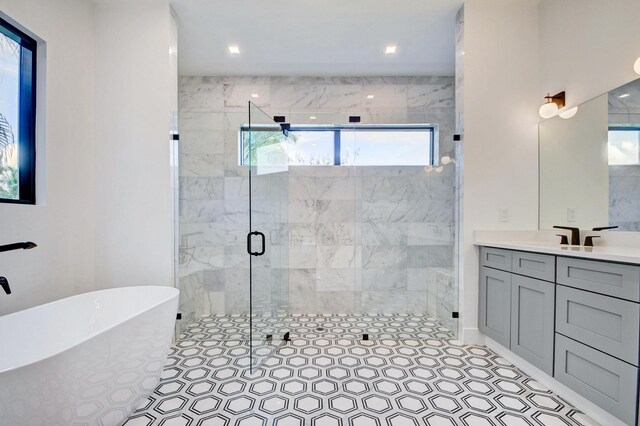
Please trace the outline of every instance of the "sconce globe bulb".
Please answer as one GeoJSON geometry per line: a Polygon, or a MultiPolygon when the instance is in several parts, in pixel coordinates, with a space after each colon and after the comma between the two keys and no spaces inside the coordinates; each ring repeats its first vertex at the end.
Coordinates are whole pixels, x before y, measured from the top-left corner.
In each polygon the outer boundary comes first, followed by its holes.
{"type": "Polygon", "coordinates": [[[561,112],[558,114],[561,118],[566,119],[573,118],[571,117],[575,116],[578,110],[578,106],[576,106],[561,112]]]}
{"type": "Polygon", "coordinates": [[[634,71],[638,74],[640,75],[640,57],[635,61],[634,66],[634,71]]]}
{"type": "Polygon", "coordinates": [[[539,111],[539,115],[543,118],[547,119],[552,117],[556,115],[558,111],[558,106],[553,102],[547,102],[540,107],[539,111]]]}
{"type": "Polygon", "coordinates": [[[441,163],[444,165],[449,165],[447,164],[451,163],[451,158],[448,156],[443,156],[441,159],[441,163]]]}

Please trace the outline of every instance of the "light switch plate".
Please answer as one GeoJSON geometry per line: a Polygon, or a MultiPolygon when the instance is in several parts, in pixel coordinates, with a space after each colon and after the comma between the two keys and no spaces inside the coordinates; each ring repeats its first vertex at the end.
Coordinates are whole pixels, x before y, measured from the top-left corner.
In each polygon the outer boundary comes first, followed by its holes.
{"type": "Polygon", "coordinates": [[[507,208],[500,208],[499,211],[499,221],[502,222],[509,222],[509,209],[507,208]]]}

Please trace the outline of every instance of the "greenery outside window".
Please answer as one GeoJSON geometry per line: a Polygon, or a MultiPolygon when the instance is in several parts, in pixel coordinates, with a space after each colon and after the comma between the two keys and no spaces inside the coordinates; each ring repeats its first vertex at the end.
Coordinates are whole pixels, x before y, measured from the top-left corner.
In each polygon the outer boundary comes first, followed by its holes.
{"type": "MultiPolygon", "coordinates": [[[[291,125],[286,138],[283,133],[270,128],[263,131],[258,128],[251,128],[252,144],[253,151],[273,145],[283,146],[290,166],[302,165],[313,166],[422,166],[433,165],[437,155],[437,129],[435,125],[406,125],[291,125]]],[[[240,164],[248,164],[249,152],[249,126],[242,126],[240,132],[240,164]]]]}
{"type": "Polygon", "coordinates": [[[9,203],[35,204],[35,155],[36,99],[36,57],[37,41],[4,20],[0,18],[0,202],[9,203]]]}

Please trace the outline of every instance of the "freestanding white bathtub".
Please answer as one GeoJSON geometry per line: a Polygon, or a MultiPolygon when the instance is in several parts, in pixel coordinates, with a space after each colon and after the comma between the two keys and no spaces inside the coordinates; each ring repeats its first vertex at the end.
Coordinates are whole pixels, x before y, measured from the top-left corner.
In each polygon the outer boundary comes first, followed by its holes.
{"type": "Polygon", "coordinates": [[[156,386],[168,353],[177,311],[179,291],[174,287],[127,287],[85,293],[0,317],[0,424],[16,426],[45,425],[119,425],[130,415],[140,401],[149,396],[156,386]]]}

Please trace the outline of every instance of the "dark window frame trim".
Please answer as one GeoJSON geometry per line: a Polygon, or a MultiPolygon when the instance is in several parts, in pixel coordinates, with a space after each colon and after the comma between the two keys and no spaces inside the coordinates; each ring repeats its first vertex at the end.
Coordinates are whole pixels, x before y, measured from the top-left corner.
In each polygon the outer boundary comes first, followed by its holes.
{"type": "MultiPolygon", "coordinates": [[[[430,161],[427,165],[436,166],[438,153],[436,152],[438,124],[374,124],[352,125],[291,125],[289,131],[294,133],[299,131],[312,132],[310,131],[325,132],[333,132],[334,136],[333,140],[334,144],[334,162],[333,166],[350,166],[341,164],[341,137],[342,131],[365,131],[369,130],[384,131],[430,131],[430,137],[428,149],[428,153],[430,161]]],[[[243,166],[247,165],[244,160],[245,140],[243,133],[252,129],[270,131],[279,131],[280,128],[278,124],[271,124],[252,126],[244,124],[240,126],[239,137],[239,165],[243,166]]],[[[350,165],[356,167],[357,165],[350,165]]]]}
{"type": "Polygon", "coordinates": [[[0,198],[0,203],[36,205],[36,126],[37,66],[38,44],[33,38],[10,23],[0,17],[0,33],[19,43],[21,47],[20,58],[20,66],[18,136],[18,155],[19,161],[18,168],[19,190],[18,199],[12,199],[0,198]]]}

